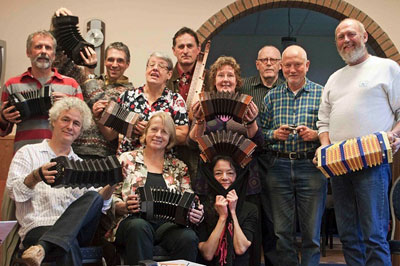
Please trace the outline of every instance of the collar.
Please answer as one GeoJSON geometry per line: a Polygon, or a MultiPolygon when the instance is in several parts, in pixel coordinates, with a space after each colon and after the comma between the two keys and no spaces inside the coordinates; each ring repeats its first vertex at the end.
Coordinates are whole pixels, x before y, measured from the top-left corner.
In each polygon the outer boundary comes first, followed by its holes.
{"type": "MultiPolygon", "coordinates": [[[[52,158],[53,157],[57,157],[57,156],[54,152],[49,145],[49,139],[44,139],[40,144],[38,148],[38,151],[41,152],[46,152],[50,154],[52,158]]],[[[73,152],[72,146],[70,150],[70,151],[67,157],[70,159],[74,157],[73,156],[76,154],[73,152]]]]}
{"type": "MultiPolygon", "coordinates": [[[[58,72],[56,68],[51,68],[51,69],[53,73],[54,74],[50,77],[50,81],[51,80],[55,78],[60,79],[58,80],[63,80],[63,76],[58,72]]],[[[32,69],[33,68],[29,67],[26,72],[25,72],[20,76],[23,78],[27,77],[32,79],[36,79],[32,74],[32,69]]]]}
{"type": "Polygon", "coordinates": [[[111,82],[106,74],[102,74],[101,77],[101,78],[105,83],[106,86],[111,84],[115,84],[126,85],[130,84],[129,79],[128,77],[124,76],[124,75],[119,78],[119,79],[114,82],[111,82]]]}
{"type": "MultiPolygon", "coordinates": [[[[172,75],[170,80],[174,82],[179,80],[183,73],[184,73],[180,68],[177,62],[173,70],[172,75]]],[[[192,78],[194,71],[195,67],[193,67],[192,71],[186,73],[189,74],[192,78]]]]}
{"type": "Polygon", "coordinates": [[[278,75],[278,78],[272,86],[273,87],[269,87],[265,86],[263,82],[262,81],[261,77],[258,75],[252,80],[251,85],[255,87],[256,86],[262,86],[266,88],[271,89],[283,83],[283,82],[279,77],[278,75]]]}
{"type": "MultiPolygon", "coordinates": [[[[305,82],[301,89],[300,89],[296,95],[298,95],[303,92],[301,91],[309,92],[311,88],[310,87],[310,82],[306,76],[305,78],[305,82]]],[[[286,80],[284,83],[284,87],[286,90],[286,92],[290,92],[289,91],[293,93],[288,86],[288,84],[286,80]]]]}
{"type": "MultiPolygon", "coordinates": [[[[144,92],[144,85],[140,87],[139,87],[132,92],[134,92],[133,96],[135,99],[141,96],[146,99],[144,92]]],[[[164,98],[168,95],[169,91],[169,90],[166,86],[163,90],[162,94],[161,95],[157,100],[158,102],[158,99],[164,98]]]]}

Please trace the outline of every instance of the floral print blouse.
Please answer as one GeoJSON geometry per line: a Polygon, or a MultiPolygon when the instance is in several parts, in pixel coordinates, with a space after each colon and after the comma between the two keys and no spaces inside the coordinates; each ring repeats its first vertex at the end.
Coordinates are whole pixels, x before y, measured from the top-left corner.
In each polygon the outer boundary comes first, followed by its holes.
{"type": "MultiPolygon", "coordinates": [[[[179,93],[175,93],[164,87],[162,94],[155,102],[150,105],[144,93],[144,87],[138,87],[140,88],[125,91],[118,99],[118,103],[120,104],[130,111],[132,111],[143,115],[145,121],[148,121],[154,113],[161,111],[170,113],[176,126],[188,125],[188,116],[185,101],[179,93]]],[[[127,151],[131,151],[141,146],[138,137],[131,139],[124,137],[117,152],[120,154],[127,151]]]]}
{"type": "MultiPolygon", "coordinates": [[[[127,175],[122,185],[115,190],[113,197],[115,201],[125,201],[127,197],[139,187],[145,186],[148,171],[144,162],[143,147],[135,150],[121,154],[119,158],[120,162],[127,164],[127,175]]],[[[187,166],[180,160],[170,153],[166,153],[164,159],[164,166],[162,175],[168,188],[181,191],[181,192],[188,191],[193,192],[191,188],[189,175],[187,166]]]]}

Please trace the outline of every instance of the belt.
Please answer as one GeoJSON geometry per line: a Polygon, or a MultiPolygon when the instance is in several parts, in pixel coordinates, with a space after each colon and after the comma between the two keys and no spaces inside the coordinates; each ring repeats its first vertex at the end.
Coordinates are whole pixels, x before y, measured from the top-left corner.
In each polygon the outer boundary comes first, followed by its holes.
{"type": "Polygon", "coordinates": [[[270,151],[270,153],[274,156],[281,158],[287,158],[291,160],[312,159],[313,159],[315,155],[315,152],[291,152],[287,153],[275,151],[270,151]]]}

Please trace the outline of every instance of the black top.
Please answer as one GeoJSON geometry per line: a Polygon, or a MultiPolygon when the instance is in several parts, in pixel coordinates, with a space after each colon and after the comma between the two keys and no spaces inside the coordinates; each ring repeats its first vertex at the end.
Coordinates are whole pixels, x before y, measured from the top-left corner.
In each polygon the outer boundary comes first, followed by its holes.
{"type": "Polygon", "coordinates": [[[154,187],[163,188],[167,188],[167,186],[163,177],[161,173],[154,173],[148,172],[146,181],[145,186],[148,187],[154,187]]]}

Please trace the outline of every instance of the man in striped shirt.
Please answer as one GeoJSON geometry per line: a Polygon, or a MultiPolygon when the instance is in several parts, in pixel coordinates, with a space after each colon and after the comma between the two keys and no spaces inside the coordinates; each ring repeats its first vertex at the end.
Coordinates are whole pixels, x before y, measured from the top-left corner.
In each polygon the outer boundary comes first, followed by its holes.
{"type": "Polygon", "coordinates": [[[81,90],[77,82],[73,79],[59,74],[55,68],[50,68],[55,58],[56,40],[50,32],[43,30],[32,33],[28,36],[26,48],[26,53],[31,62],[31,67],[25,72],[19,76],[11,78],[5,83],[1,96],[0,131],[0,136],[6,136],[12,132],[13,125],[16,124],[17,128],[14,143],[14,153],[24,145],[29,144],[38,143],[45,139],[51,138],[51,133],[48,122],[48,115],[34,116],[24,120],[13,106],[7,107],[10,94],[31,91],[36,91],[40,90],[46,85],[50,86],[52,100],[56,101],[64,97],[73,96],[83,99],[81,90]]]}
{"type": "Polygon", "coordinates": [[[268,143],[268,147],[270,156],[268,173],[262,180],[266,186],[271,201],[274,230],[277,240],[276,248],[281,265],[299,265],[298,257],[295,240],[296,236],[296,211],[302,237],[301,256],[301,265],[319,265],[320,253],[320,226],[325,204],[327,180],[312,162],[316,149],[319,145],[316,122],[323,87],[305,78],[310,63],[307,59],[307,55],[304,49],[296,45],[292,45],[284,50],[281,65],[286,82],[270,91],[265,98],[265,106],[261,114],[261,123],[265,139],[268,143]]]}
{"type": "Polygon", "coordinates": [[[268,91],[284,82],[279,78],[279,72],[281,69],[280,63],[281,57],[281,53],[276,47],[267,45],[260,49],[256,61],[256,67],[260,74],[258,75],[244,79],[243,84],[241,91],[242,93],[247,94],[253,96],[253,100],[257,106],[259,110],[262,110],[263,100],[268,91]]]}

